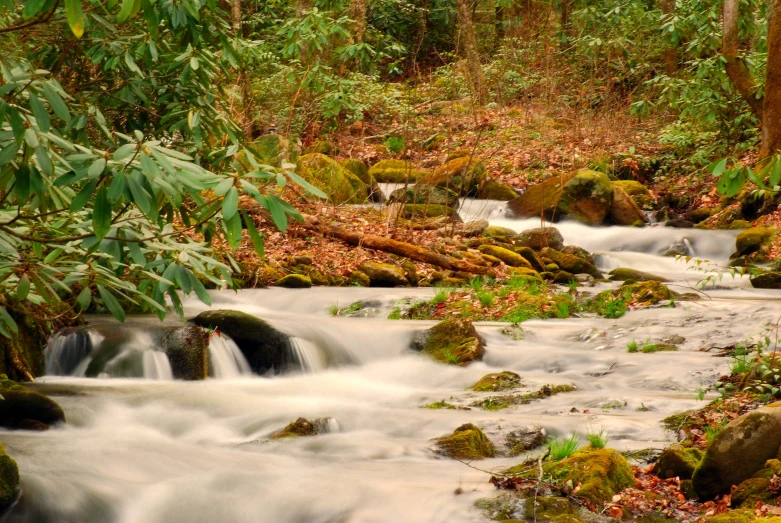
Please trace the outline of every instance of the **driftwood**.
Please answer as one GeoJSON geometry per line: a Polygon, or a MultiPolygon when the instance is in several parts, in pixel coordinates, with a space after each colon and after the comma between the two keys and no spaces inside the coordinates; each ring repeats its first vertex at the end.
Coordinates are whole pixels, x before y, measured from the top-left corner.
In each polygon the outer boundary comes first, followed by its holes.
{"type": "Polygon", "coordinates": [[[431,251],[423,247],[400,241],[380,236],[348,231],[332,224],[324,224],[316,217],[309,215],[304,215],[303,227],[340,240],[349,244],[390,253],[405,257],[417,261],[430,264],[445,269],[483,275],[495,275],[492,268],[475,265],[469,262],[431,251]]]}

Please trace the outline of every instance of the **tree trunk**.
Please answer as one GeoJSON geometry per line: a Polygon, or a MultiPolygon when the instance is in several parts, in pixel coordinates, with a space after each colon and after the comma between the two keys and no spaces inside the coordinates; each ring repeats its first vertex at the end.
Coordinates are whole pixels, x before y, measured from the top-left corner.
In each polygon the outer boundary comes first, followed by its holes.
{"type": "Polygon", "coordinates": [[[471,7],[468,0],[456,0],[457,8],[457,16],[461,41],[466,57],[469,74],[469,80],[474,92],[476,100],[479,105],[483,105],[487,102],[488,94],[485,84],[485,78],[481,66],[471,14],[471,7]]]}
{"type": "Polygon", "coordinates": [[[232,26],[233,32],[236,37],[240,36],[242,23],[242,15],[241,0],[232,0],[232,26]]]}
{"type": "Polygon", "coordinates": [[[573,0],[561,0],[561,11],[560,26],[561,35],[560,46],[561,50],[566,49],[568,42],[572,35],[572,26],[570,17],[572,9],[573,0]]]}
{"type": "Polygon", "coordinates": [[[495,29],[495,47],[500,47],[505,38],[506,34],[505,27],[505,8],[499,4],[499,0],[495,0],[495,23],[494,21],[495,29]]]}
{"type": "MultiPolygon", "coordinates": [[[[728,76],[740,95],[748,104],[755,115],[762,121],[763,105],[763,99],[757,97],[757,85],[750,71],[743,60],[739,55],[739,0],[724,0],[723,17],[723,27],[722,54],[726,61],[726,71],[728,76]]],[[[777,6],[778,0],[771,0],[777,6]]]]}
{"type": "MultiPolygon", "coordinates": [[[[252,94],[250,86],[250,80],[245,65],[240,65],[238,72],[237,83],[241,93],[241,121],[243,122],[244,132],[248,139],[251,139],[254,131],[252,108],[252,94]]],[[[231,15],[232,29],[235,37],[238,38],[242,36],[242,9],[241,0],[231,0],[231,15]]]]}
{"type": "Polygon", "coordinates": [[[367,26],[367,14],[368,0],[352,0],[350,8],[350,16],[354,22],[352,29],[352,39],[354,44],[361,44],[363,41],[367,26]]]}
{"type": "Polygon", "coordinates": [[[773,154],[781,153],[781,0],[770,0],[771,4],[768,32],[768,42],[767,73],[766,77],[762,129],[762,143],[760,153],[760,159],[773,154]]]}
{"type": "MultiPolygon", "coordinates": [[[[668,76],[674,75],[678,70],[678,57],[677,46],[670,44],[665,50],[664,56],[665,64],[665,71],[668,76]]],[[[675,6],[675,0],[662,0],[661,4],[662,12],[665,18],[674,14],[675,6]]]]}

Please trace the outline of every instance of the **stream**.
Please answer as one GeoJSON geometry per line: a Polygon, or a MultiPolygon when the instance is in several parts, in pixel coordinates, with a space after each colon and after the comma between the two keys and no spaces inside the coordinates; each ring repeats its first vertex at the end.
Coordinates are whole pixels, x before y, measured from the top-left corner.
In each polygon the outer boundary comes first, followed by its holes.
{"type": "MultiPolygon", "coordinates": [[[[485,522],[473,502],[496,493],[486,473],[434,454],[431,440],[450,433],[462,423],[476,423],[500,446],[507,431],[538,424],[550,435],[584,434],[603,428],[610,438],[608,446],[621,450],[660,449],[676,439],[659,424],[666,416],[704,405],[696,396],[729,369],[729,361],[701,350],[726,346],[758,333],[779,317],[781,291],[753,289],[746,278],[726,276],[699,301],[682,301],[671,307],[631,311],[618,320],[592,317],[525,321],[523,339],[514,340],[500,332],[504,324],[489,322],[475,324],[486,341],[485,360],[463,368],[436,363],[407,350],[413,336],[436,322],[385,320],[397,301],[406,297],[426,299],[434,295],[433,288],[365,288],[259,289],[212,292],[214,309],[237,309],[262,318],[293,337],[299,369],[276,376],[254,376],[230,339],[211,342],[212,378],[198,382],[173,381],[168,360],[148,341],[152,320],[141,318],[116,331],[128,332],[123,351],[98,378],[84,378],[90,356],[75,354],[56,359],[55,339],[49,344],[49,374],[35,381],[34,389],[52,396],[64,409],[68,423],[45,432],[2,431],[0,438],[21,469],[23,495],[2,522],[97,522],[485,522]],[[441,400],[463,405],[490,394],[467,391],[484,374],[508,369],[521,375],[527,391],[549,384],[574,384],[578,390],[500,411],[423,409],[419,406],[441,400]],[[268,436],[298,418],[331,417],[330,432],[313,437],[269,442],[268,436]],[[628,354],[627,342],[683,336],[679,352],[628,354]],[[361,301],[371,302],[373,317],[331,317],[328,307],[361,301]]],[[[691,256],[726,266],[737,232],[664,228],[590,227],[570,222],[556,224],[567,245],[578,245],[592,252],[601,271],[626,266],[671,278],[671,289],[690,293],[707,273],[688,270],[685,262],[661,255],[675,243],[685,245],[691,256]]],[[[466,200],[460,211],[465,220],[481,218],[518,231],[539,226],[541,221],[505,219],[503,203],[466,200]]],[[[483,470],[502,469],[524,458],[487,459],[473,465],[483,470]]],[[[189,318],[208,307],[193,299],[184,301],[189,318]]],[[[116,330],[113,320],[93,316],[90,321],[116,330]]],[[[583,291],[596,292],[611,285],[602,284],[583,291]]]]}

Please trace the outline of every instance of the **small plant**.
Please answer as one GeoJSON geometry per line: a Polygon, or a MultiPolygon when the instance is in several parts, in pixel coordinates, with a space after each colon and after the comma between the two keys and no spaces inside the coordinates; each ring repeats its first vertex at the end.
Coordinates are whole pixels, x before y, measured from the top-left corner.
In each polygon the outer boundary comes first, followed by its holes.
{"type": "Polygon", "coordinates": [[[339,314],[340,310],[337,302],[333,304],[329,307],[328,311],[331,316],[336,316],[339,314]]]}
{"type": "Polygon", "coordinates": [[[439,290],[436,295],[432,299],[430,303],[433,305],[438,305],[444,303],[447,299],[451,291],[447,289],[439,290]]]}
{"type": "Polygon", "coordinates": [[[404,151],[406,143],[405,138],[400,136],[391,136],[386,139],[384,143],[388,150],[395,154],[399,154],[404,151]]]}
{"type": "Polygon", "coordinates": [[[458,364],[460,360],[460,356],[453,354],[452,350],[447,350],[443,352],[443,354],[448,364],[458,364]]]}
{"type": "Polygon", "coordinates": [[[707,443],[711,443],[716,436],[722,431],[725,425],[719,425],[717,426],[712,426],[705,428],[705,432],[707,443]]]}
{"type": "Polygon", "coordinates": [[[395,307],[390,313],[387,318],[390,319],[396,320],[401,319],[401,311],[400,307],[395,307]]]}
{"type": "Polygon", "coordinates": [[[656,352],[658,347],[657,348],[657,344],[653,343],[649,338],[644,341],[642,346],[641,348],[641,352],[645,353],[649,353],[656,352]]]}
{"type": "Polygon", "coordinates": [[[569,438],[557,437],[549,440],[546,444],[549,450],[550,456],[552,460],[557,461],[570,457],[577,449],[580,443],[579,439],[574,432],[569,438]]]}
{"type": "Polygon", "coordinates": [[[639,347],[637,341],[635,340],[630,341],[632,342],[627,343],[627,351],[630,353],[634,353],[638,352],[639,347]]]}
{"type": "Polygon", "coordinates": [[[483,291],[476,294],[476,295],[482,306],[489,308],[493,306],[495,301],[495,296],[493,292],[487,291],[483,291]]]}
{"type": "Polygon", "coordinates": [[[598,432],[591,432],[587,433],[586,438],[588,441],[590,446],[595,449],[601,449],[605,447],[608,441],[609,437],[602,426],[598,432]]]}
{"type": "Polygon", "coordinates": [[[557,313],[557,318],[563,319],[569,317],[571,313],[571,306],[569,301],[560,301],[556,303],[557,313]]]}

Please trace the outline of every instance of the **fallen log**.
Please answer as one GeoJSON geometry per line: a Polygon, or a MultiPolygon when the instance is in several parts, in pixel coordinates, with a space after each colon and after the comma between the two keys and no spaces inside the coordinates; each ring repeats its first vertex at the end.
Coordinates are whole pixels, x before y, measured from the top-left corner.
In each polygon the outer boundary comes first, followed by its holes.
{"type": "Polygon", "coordinates": [[[303,215],[304,221],[301,225],[305,228],[327,235],[353,245],[394,254],[417,261],[430,264],[448,270],[461,271],[474,274],[494,276],[493,268],[480,266],[442,254],[437,253],[416,245],[380,236],[349,231],[332,224],[324,224],[316,217],[309,215],[303,215]]]}

